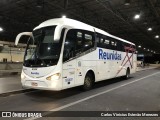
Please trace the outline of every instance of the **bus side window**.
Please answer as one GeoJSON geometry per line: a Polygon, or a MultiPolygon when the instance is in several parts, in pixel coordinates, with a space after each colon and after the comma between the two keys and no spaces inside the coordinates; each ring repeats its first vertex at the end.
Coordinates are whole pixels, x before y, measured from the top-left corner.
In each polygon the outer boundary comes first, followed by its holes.
{"type": "Polygon", "coordinates": [[[76,34],[75,30],[69,30],[67,33],[64,46],[63,58],[63,62],[64,62],[75,56],[75,50],[76,38],[76,34]]]}
{"type": "Polygon", "coordinates": [[[89,34],[84,34],[84,45],[83,43],[84,51],[85,51],[93,47],[93,36],[89,34]]]}
{"type": "Polygon", "coordinates": [[[76,54],[83,52],[82,51],[83,37],[83,36],[82,32],[77,31],[76,34],[76,45],[75,43],[76,47],[76,54]]]}
{"type": "Polygon", "coordinates": [[[100,36],[99,41],[97,44],[98,47],[104,48],[104,42],[103,44],[104,39],[101,37],[100,36]]]}
{"type": "Polygon", "coordinates": [[[123,46],[121,41],[117,41],[117,50],[119,51],[123,51],[123,46]]]}
{"type": "Polygon", "coordinates": [[[111,41],[111,49],[113,50],[117,50],[117,41],[113,39],[111,41]]]}
{"type": "Polygon", "coordinates": [[[99,41],[97,44],[97,46],[101,48],[105,48],[106,47],[104,43],[105,39],[105,37],[103,35],[99,34],[98,33],[99,41]]]}
{"type": "Polygon", "coordinates": [[[104,41],[103,45],[104,43],[104,48],[109,49],[110,49],[110,38],[106,36],[105,37],[104,41]]]}

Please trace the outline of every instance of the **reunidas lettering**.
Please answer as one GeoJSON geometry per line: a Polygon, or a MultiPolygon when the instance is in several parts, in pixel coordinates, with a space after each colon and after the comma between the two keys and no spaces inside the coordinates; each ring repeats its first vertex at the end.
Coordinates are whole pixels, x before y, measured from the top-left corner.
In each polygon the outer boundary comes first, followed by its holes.
{"type": "Polygon", "coordinates": [[[112,53],[106,52],[101,49],[99,49],[99,59],[106,60],[121,60],[121,54],[118,54],[116,50],[116,53],[114,50],[112,53]]]}

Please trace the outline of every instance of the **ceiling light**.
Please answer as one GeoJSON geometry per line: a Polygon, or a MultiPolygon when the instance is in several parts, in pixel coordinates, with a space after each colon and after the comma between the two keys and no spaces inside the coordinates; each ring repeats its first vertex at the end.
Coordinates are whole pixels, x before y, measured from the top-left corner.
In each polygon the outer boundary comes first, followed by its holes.
{"type": "Polygon", "coordinates": [[[134,19],[140,19],[140,14],[136,14],[134,17],[134,19]]]}
{"type": "Polygon", "coordinates": [[[130,0],[125,0],[124,6],[125,5],[127,5],[125,6],[130,5],[130,0]]]}
{"type": "Polygon", "coordinates": [[[4,30],[2,29],[4,28],[0,27],[0,32],[4,30]]]}
{"type": "Polygon", "coordinates": [[[143,49],[146,50],[146,48],[143,49]]]}
{"type": "Polygon", "coordinates": [[[151,31],[152,31],[152,28],[151,27],[146,30],[151,31]]]}
{"type": "Polygon", "coordinates": [[[42,8],[44,3],[44,1],[42,0],[37,0],[36,8],[37,7],[38,8],[42,8]]]}
{"type": "Polygon", "coordinates": [[[66,18],[65,14],[64,16],[63,14],[62,18],[66,18]]]}
{"type": "Polygon", "coordinates": [[[48,51],[49,50],[52,48],[48,47],[48,51]]]}
{"type": "Polygon", "coordinates": [[[154,37],[158,39],[159,37],[159,35],[157,35],[154,37]]]}
{"type": "Polygon", "coordinates": [[[138,48],[141,48],[143,46],[139,45],[138,48]]]}
{"type": "Polygon", "coordinates": [[[148,51],[150,51],[149,48],[148,51]]]}

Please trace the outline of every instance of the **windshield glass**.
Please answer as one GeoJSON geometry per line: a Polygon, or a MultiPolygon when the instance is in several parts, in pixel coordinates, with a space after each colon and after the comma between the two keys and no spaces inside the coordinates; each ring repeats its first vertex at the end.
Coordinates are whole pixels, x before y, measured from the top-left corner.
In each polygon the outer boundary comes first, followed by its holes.
{"type": "Polygon", "coordinates": [[[58,40],[54,40],[54,36],[55,28],[57,26],[52,26],[50,27],[46,27],[33,31],[33,37],[34,38],[30,37],[27,43],[27,46],[24,58],[24,66],[29,67],[44,67],[51,66],[57,64],[57,63],[59,59],[62,43],[62,39],[58,40]]]}

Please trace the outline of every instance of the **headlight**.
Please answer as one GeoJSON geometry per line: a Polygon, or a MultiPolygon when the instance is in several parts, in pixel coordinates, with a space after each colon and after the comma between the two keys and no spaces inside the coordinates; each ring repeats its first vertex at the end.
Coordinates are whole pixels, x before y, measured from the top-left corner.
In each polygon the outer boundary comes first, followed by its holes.
{"type": "Polygon", "coordinates": [[[60,73],[57,73],[53,75],[46,78],[48,80],[56,80],[60,78],[60,73]]]}
{"type": "Polygon", "coordinates": [[[26,78],[24,74],[22,72],[21,74],[21,80],[25,79],[26,78]]]}

